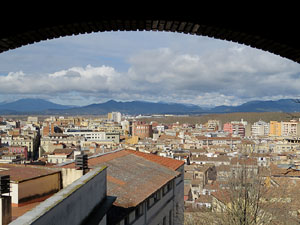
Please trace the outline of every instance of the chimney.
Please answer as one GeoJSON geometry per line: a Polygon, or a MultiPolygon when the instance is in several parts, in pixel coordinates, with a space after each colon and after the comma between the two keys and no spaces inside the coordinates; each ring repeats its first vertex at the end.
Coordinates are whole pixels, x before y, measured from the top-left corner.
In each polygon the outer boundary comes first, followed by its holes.
{"type": "Polygon", "coordinates": [[[75,168],[81,170],[83,170],[83,175],[87,172],[88,168],[88,159],[87,154],[79,154],[81,155],[76,155],[75,164],[75,168]]]}
{"type": "Polygon", "coordinates": [[[12,218],[11,200],[10,191],[10,176],[8,175],[3,175],[1,176],[0,177],[0,214],[1,212],[0,221],[0,225],[6,225],[10,223],[12,218]]]}

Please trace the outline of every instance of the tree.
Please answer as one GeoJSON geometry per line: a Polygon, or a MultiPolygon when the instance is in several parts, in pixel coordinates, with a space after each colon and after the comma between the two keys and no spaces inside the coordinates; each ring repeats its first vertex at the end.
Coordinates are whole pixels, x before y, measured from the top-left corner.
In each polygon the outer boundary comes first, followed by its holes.
{"type": "MultiPolygon", "coordinates": [[[[219,199],[220,199],[219,203],[213,203],[213,209],[211,213],[195,212],[190,213],[185,216],[185,224],[190,225],[210,224],[215,225],[252,225],[278,224],[287,225],[300,224],[297,212],[300,208],[300,204],[298,198],[300,195],[300,182],[294,181],[287,177],[282,177],[280,183],[277,178],[272,179],[270,176],[263,176],[262,171],[255,167],[244,164],[240,164],[235,166],[231,176],[228,181],[226,188],[220,191],[219,199]]],[[[216,193],[211,195],[218,197],[216,193]]]]}
{"type": "Polygon", "coordinates": [[[268,212],[263,209],[262,201],[265,190],[264,181],[257,171],[252,168],[249,168],[245,165],[240,165],[235,171],[229,181],[227,191],[230,199],[228,204],[220,218],[221,222],[220,224],[229,225],[240,225],[269,224],[272,219],[268,212]]]}

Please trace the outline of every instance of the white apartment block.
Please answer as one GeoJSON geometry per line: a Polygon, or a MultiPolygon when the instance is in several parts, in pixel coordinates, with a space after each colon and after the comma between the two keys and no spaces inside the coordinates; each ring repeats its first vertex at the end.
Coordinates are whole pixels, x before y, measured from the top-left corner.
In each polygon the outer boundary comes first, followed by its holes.
{"type": "Polygon", "coordinates": [[[281,135],[284,136],[299,136],[300,134],[300,123],[297,121],[292,121],[288,122],[281,122],[281,135]]]}
{"type": "Polygon", "coordinates": [[[119,143],[120,139],[120,134],[117,132],[102,132],[90,130],[79,130],[67,129],[67,130],[63,132],[65,134],[69,136],[80,137],[80,136],[85,138],[88,141],[111,141],[115,143],[119,143]]]}
{"type": "Polygon", "coordinates": [[[270,130],[270,124],[265,122],[261,120],[259,121],[254,123],[251,127],[251,132],[252,136],[265,136],[269,134],[270,130]]]}

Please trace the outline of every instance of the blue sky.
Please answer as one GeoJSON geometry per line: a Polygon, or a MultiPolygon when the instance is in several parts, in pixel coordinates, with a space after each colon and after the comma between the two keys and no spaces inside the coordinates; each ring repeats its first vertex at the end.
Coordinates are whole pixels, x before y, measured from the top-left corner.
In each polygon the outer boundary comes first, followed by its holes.
{"type": "Polygon", "coordinates": [[[84,105],[102,102],[112,99],[123,101],[137,100],[175,102],[193,104],[204,106],[227,105],[236,105],[252,100],[274,100],[282,98],[292,98],[300,96],[300,65],[289,60],[266,52],[235,43],[205,37],[166,32],[104,32],[60,38],[41,42],[5,52],[0,54],[0,102],[16,100],[22,98],[43,98],[57,103],[73,105],[84,105]]]}

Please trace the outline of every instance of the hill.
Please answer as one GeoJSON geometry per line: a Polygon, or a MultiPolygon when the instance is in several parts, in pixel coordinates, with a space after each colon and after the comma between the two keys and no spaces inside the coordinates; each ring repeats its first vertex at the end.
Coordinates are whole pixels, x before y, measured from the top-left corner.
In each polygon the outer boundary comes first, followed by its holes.
{"type": "Polygon", "coordinates": [[[62,105],[53,103],[52,102],[41,99],[35,99],[30,98],[26,99],[21,99],[13,102],[0,104],[0,113],[3,114],[11,114],[15,113],[17,114],[21,113],[40,112],[53,109],[62,110],[70,108],[71,106],[62,105]]]}
{"type": "Polygon", "coordinates": [[[124,102],[120,102],[112,100],[104,103],[94,104],[89,105],[78,108],[69,109],[63,111],[71,114],[106,114],[113,111],[118,111],[124,114],[129,114],[133,115],[146,114],[148,115],[153,114],[179,114],[200,113],[204,111],[198,106],[192,105],[188,105],[173,103],[158,103],[138,101],[124,102]]]}
{"type": "Polygon", "coordinates": [[[227,112],[225,113],[234,112],[296,112],[300,111],[300,105],[296,103],[293,99],[279,99],[281,100],[273,101],[251,101],[238,106],[219,106],[214,108],[209,111],[217,113],[222,113],[227,112]]]}
{"type": "Polygon", "coordinates": [[[190,105],[174,103],[169,103],[157,102],[159,103],[140,101],[136,101],[124,102],[111,100],[103,103],[94,104],[78,107],[57,104],[41,99],[22,99],[17,101],[8,103],[0,103],[0,114],[14,114],[18,115],[27,114],[39,114],[44,115],[48,114],[59,115],[103,115],[113,111],[118,111],[124,114],[137,115],[141,114],[145,115],[158,114],[175,114],[180,115],[184,114],[193,115],[221,113],[246,112],[284,112],[289,113],[294,112],[298,112],[300,108],[300,104],[295,103],[292,99],[283,99],[276,101],[251,101],[238,106],[220,106],[210,109],[204,109],[196,105],[190,105]]]}

